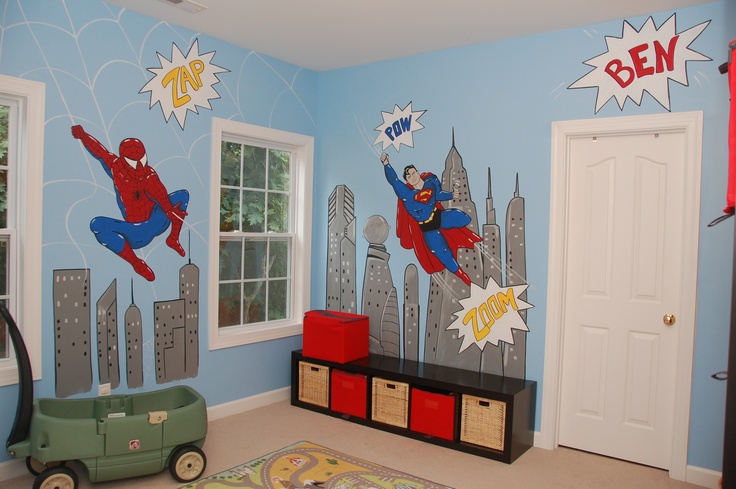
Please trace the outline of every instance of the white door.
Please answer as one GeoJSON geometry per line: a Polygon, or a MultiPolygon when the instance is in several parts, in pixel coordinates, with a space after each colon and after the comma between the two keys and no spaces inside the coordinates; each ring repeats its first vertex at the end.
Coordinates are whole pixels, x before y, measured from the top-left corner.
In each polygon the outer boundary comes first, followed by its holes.
{"type": "Polygon", "coordinates": [[[685,203],[687,138],[683,131],[577,137],[569,140],[569,167],[564,298],[558,439],[558,444],[666,469],[671,461],[677,367],[680,306],[683,300],[694,300],[682,297],[684,207],[685,203]]]}

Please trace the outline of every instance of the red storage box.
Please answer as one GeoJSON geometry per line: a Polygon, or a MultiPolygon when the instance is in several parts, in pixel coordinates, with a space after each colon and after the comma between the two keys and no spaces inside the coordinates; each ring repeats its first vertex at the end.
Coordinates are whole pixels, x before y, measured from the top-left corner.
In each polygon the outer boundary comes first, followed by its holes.
{"type": "Polygon", "coordinates": [[[345,363],[368,355],[369,316],[327,310],[314,310],[305,313],[303,328],[303,356],[341,363],[345,363]]]}
{"type": "Polygon", "coordinates": [[[331,404],[330,408],[334,411],[355,416],[365,419],[367,411],[367,375],[347,372],[337,369],[333,369],[331,373],[331,404]]]}
{"type": "Polygon", "coordinates": [[[455,396],[451,394],[434,393],[421,390],[416,388],[412,388],[412,393],[410,413],[410,430],[453,441],[454,435],[455,407],[455,396]]]}

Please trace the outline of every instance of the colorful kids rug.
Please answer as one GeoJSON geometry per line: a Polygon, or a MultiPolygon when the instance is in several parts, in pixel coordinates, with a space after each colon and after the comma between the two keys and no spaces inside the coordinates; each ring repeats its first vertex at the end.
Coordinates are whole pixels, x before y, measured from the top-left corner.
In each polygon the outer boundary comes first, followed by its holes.
{"type": "Polygon", "coordinates": [[[264,488],[273,489],[452,489],[452,488],[391,469],[305,441],[290,446],[258,458],[254,460],[184,486],[180,489],[222,489],[235,488],[258,489],[264,488]]]}

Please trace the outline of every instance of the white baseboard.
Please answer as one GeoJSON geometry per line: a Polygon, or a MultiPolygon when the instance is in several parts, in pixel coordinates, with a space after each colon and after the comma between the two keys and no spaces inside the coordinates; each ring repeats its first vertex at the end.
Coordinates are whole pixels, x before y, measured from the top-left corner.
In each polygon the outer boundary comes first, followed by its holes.
{"type": "Polygon", "coordinates": [[[718,489],[718,483],[722,476],[721,472],[719,472],[712,470],[688,465],[686,472],[686,482],[711,489],[718,489]]]}
{"type": "Polygon", "coordinates": [[[241,413],[282,401],[290,399],[291,387],[285,387],[260,394],[210,407],[207,408],[208,420],[210,421],[241,413]]]}
{"type": "MultiPolygon", "coordinates": [[[[285,387],[279,389],[245,398],[213,406],[207,408],[208,421],[210,421],[241,413],[285,400],[290,399],[291,387],[285,387]]],[[[22,476],[28,473],[24,460],[20,459],[15,459],[0,463],[0,482],[22,476]]]]}

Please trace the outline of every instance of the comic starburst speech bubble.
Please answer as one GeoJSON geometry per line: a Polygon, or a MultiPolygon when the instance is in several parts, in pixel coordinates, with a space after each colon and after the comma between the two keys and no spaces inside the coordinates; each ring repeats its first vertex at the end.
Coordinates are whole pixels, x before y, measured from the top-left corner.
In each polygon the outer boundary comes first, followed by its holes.
{"type": "Polygon", "coordinates": [[[173,43],[171,61],[157,52],[161,68],[147,68],[155,75],[138,93],[150,92],[150,109],[158,103],[162,110],[166,121],[168,121],[172,113],[183,130],[188,110],[198,114],[198,107],[211,109],[210,100],[221,98],[213,86],[220,81],[216,74],[230,71],[211,63],[214,52],[199,54],[198,40],[195,40],[186,56],[173,43]]]}
{"type": "Polygon", "coordinates": [[[611,98],[615,98],[622,111],[627,98],[640,106],[644,92],[648,93],[666,109],[670,111],[669,79],[688,87],[687,61],[710,61],[710,58],[689,48],[690,44],[698,37],[711,21],[707,21],[678,34],[676,30],[676,18],[674,13],[658,30],[650,16],[639,32],[624,20],[621,38],[605,36],[608,52],[606,52],[583,63],[595,68],[568,87],[569,89],[584,88],[598,88],[595,112],[599,111],[611,98]]]}
{"type": "Polygon", "coordinates": [[[400,149],[400,145],[403,144],[409,147],[413,147],[413,133],[425,127],[417,121],[427,110],[417,111],[412,111],[412,101],[404,109],[400,109],[398,105],[394,106],[393,113],[382,111],[383,123],[375,129],[379,134],[373,144],[382,143],[382,150],[384,150],[389,146],[393,146],[398,152],[400,149]]]}
{"type": "Polygon", "coordinates": [[[457,319],[446,329],[453,330],[458,330],[458,337],[463,336],[460,352],[475,344],[482,350],[487,342],[497,346],[501,341],[514,344],[512,329],[523,331],[529,331],[525,321],[518,312],[534,307],[518,297],[528,288],[527,284],[502,288],[497,284],[493,278],[489,278],[485,289],[471,282],[470,297],[458,301],[464,309],[457,313],[457,319]]]}

